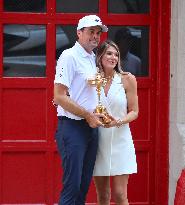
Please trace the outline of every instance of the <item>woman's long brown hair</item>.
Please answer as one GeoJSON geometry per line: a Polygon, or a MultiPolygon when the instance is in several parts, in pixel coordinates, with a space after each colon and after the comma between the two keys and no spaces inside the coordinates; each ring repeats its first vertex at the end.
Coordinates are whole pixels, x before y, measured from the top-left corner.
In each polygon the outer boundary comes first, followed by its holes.
{"type": "Polygon", "coordinates": [[[96,55],[96,66],[101,70],[99,71],[103,71],[103,69],[101,61],[102,57],[105,53],[108,48],[110,47],[114,47],[118,53],[118,62],[114,69],[116,69],[114,70],[118,73],[123,73],[121,68],[120,61],[120,52],[118,46],[111,40],[107,40],[105,41],[97,48],[96,55]]]}

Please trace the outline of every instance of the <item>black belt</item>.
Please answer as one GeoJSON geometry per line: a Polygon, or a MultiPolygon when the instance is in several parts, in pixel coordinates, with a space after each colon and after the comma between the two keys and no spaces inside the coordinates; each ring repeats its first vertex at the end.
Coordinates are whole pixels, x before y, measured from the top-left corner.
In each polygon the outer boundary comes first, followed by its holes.
{"type": "Polygon", "coordinates": [[[61,120],[73,120],[65,116],[58,116],[58,119],[61,120]]]}
{"type": "Polygon", "coordinates": [[[58,119],[61,120],[70,120],[81,121],[85,121],[85,119],[77,120],[69,118],[65,116],[58,116],[58,119]]]}

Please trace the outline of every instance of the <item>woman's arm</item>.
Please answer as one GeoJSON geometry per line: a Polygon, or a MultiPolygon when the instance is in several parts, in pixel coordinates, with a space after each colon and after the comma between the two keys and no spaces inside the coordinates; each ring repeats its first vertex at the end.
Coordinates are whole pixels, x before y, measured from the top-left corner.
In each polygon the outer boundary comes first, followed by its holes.
{"type": "Polygon", "coordinates": [[[138,117],[139,109],[138,103],[137,86],[137,82],[135,76],[129,73],[122,75],[122,82],[125,89],[127,99],[128,109],[128,114],[122,119],[118,120],[118,127],[122,125],[130,122],[134,120],[138,117]]]}

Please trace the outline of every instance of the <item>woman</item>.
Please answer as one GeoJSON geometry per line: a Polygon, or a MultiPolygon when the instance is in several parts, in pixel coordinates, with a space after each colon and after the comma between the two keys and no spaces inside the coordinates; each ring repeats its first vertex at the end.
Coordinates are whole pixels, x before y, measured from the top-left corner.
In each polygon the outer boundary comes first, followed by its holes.
{"type": "Polygon", "coordinates": [[[129,175],[137,172],[137,166],[134,146],[129,126],[129,123],[137,118],[138,114],[138,107],[137,84],[135,77],[131,73],[122,72],[120,66],[120,53],[118,47],[114,42],[107,40],[97,49],[97,65],[107,81],[106,85],[101,89],[101,102],[106,107],[109,114],[114,118],[111,123],[99,128],[99,145],[94,171],[94,180],[97,192],[98,205],[109,205],[111,196],[110,183],[110,176],[112,176],[112,191],[114,202],[120,205],[128,205],[127,192],[127,187],[129,175]]]}

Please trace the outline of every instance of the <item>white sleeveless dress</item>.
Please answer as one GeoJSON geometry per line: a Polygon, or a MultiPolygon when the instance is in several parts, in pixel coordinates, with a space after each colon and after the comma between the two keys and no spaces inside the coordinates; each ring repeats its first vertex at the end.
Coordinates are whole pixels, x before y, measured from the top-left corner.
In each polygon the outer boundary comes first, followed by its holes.
{"type": "MultiPolygon", "coordinates": [[[[93,176],[110,176],[126,174],[137,173],[137,166],[136,159],[135,150],[129,126],[129,124],[126,124],[118,128],[116,127],[107,128],[99,127],[99,143],[96,161],[95,164],[93,176]]],[[[107,96],[105,96],[104,90],[102,87],[101,94],[101,101],[103,105],[107,108],[108,113],[110,113],[114,118],[119,119],[123,119],[127,112],[127,100],[125,91],[123,85],[121,81],[121,75],[116,73],[109,90],[107,96]]]]}

